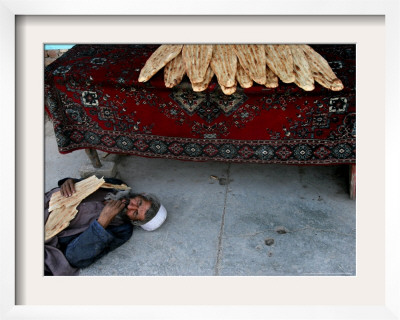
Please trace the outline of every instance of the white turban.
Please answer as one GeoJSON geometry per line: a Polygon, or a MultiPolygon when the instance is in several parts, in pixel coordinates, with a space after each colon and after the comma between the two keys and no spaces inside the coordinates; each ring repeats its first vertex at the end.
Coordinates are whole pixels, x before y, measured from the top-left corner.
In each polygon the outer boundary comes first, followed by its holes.
{"type": "Polygon", "coordinates": [[[164,206],[162,205],[160,205],[160,207],[156,215],[149,221],[141,226],[144,230],[149,231],[153,231],[160,227],[164,222],[165,221],[167,216],[167,212],[164,206]]]}

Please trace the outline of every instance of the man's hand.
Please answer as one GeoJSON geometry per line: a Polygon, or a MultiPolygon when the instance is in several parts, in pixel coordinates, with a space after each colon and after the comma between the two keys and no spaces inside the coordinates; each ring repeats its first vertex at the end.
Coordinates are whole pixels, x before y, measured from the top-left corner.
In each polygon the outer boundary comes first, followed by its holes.
{"type": "Polygon", "coordinates": [[[65,197],[69,197],[72,196],[73,193],[75,193],[75,184],[73,179],[68,179],[61,185],[60,189],[61,195],[65,197]]]}
{"type": "Polygon", "coordinates": [[[121,200],[112,200],[108,201],[106,205],[103,209],[97,221],[101,225],[105,228],[106,228],[115,216],[125,207],[126,201],[125,199],[121,200]]]}

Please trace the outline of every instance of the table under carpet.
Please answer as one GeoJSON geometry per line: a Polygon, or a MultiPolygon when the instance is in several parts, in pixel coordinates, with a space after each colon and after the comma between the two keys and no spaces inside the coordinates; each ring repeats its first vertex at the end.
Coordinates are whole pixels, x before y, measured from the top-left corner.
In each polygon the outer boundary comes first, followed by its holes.
{"type": "Polygon", "coordinates": [[[355,78],[356,68],[355,45],[312,45],[328,62],[344,85],[344,90],[337,92],[330,91],[317,84],[313,91],[307,92],[292,84],[279,83],[279,87],[273,90],[257,84],[247,89],[238,88],[234,95],[223,95],[215,77],[205,92],[193,92],[189,80],[185,77],[180,85],[171,89],[165,87],[162,69],[146,83],[138,83],[138,76],[147,59],[159,45],[140,45],[136,44],[116,45],[76,45],[56,61],[45,68],[45,109],[53,121],[59,152],[68,153],[78,149],[95,149],[113,153],[196,161],[209,161],[322,165],[331,164],[356,164],[356,97],[355,78]]]}

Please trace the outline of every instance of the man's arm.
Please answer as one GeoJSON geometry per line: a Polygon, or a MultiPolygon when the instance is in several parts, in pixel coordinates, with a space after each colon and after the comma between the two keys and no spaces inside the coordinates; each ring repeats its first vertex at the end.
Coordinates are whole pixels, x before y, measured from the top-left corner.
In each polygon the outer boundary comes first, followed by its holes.
{"type": "Polygon", "coordinates": [[[125,200],[111,200],[106,205],[100,214],[99,218],[90,225],[89,228],[69,243],[66,248],[65,255],[70,264],[75,267],[81,268],[89,265],[110,251],[121,245],[130,238],[133,229],[132,225],[128,223],[118,227],[106,229],[111,221],[125,206],[125,200]]]}
{"type": "MultiPolygon", "coordinates": [[[[90,225],[88,229],[72,240],[59,238],[60,245],[67,244],[64,252],[65,256],[71,265],[78,268],[86,267],[110,251],[121,245],[129,239],[133,230],[132,224],[125,224],[121,226],[107,228],[113,218],[125,207],[126,199],[120,200],[112,200],[108,202],[101,212],[99,218],[90,225]]],[[[61,194],[65,197],[71,196],[75,191],[75,183],[82,179],[65,178],[58,182],[61,194]]]]}
{"type": "Polygon", "coordinates": [[[109,224],[116,215],[124,208],[126,203],[126,199],[121,199],[123,200],[109,200],[104,208],[101,213],[97,221],[104,229],[108,227],[109,224]]]}
{"type": "Polygon", "coordinates": [[[90,226],[90,227],[68,244],[65,250],[65,257],[72,266],[78,268],[83,268],[88,266],[109,252],[115,249],[123,244],[131,237],[133,230],[132,224],[128,223],[118,226],[109,227],[106,231],[96,220],[90,226]]]}

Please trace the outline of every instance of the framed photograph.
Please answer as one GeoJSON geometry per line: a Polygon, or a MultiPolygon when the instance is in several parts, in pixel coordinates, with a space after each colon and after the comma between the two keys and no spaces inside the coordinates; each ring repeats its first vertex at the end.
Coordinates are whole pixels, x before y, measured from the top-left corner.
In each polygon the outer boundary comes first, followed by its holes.
{"type": "Polygon", "coordinates": [[[399,319],[399,256],[398,252],[399,206],[397,202],[399,174],[398,164],[399,108],[399,5],[396,1],[371,0],[366,7],[362,1],[347,1],[345,6],[338,7],[334,1],[299,1],[295,3],[285,0],[268,3],[257,1],[247,8],[244,2],[214,3],[192,1],[178,2],[107,2],[100,5],[94,1],[65,1],[49,2],[0,0],[1,39],[2,145],[5,151],[2,157],[2,197],[4,205],[1,216],[3,231],[1,235],[2,319],[66,319],[171,318],[260,319],[284,319],[307,318],[358,319],[362,318],[399,319]],[[356,43],[357,54],[357,276],[351,277],[43,277],[43,224],[37,213],[42,211],[43,179],[43,47],[44,43],[127,43],[143,43],[243,42],[252,43],[356,43]]]}

